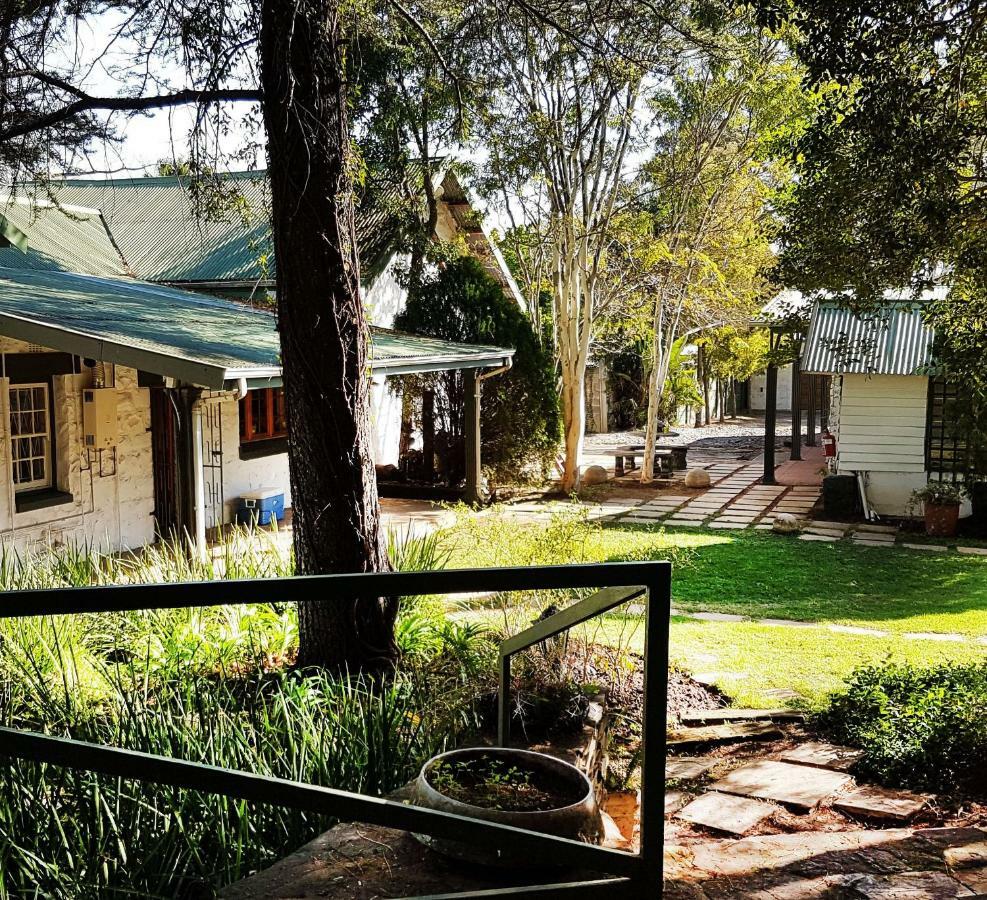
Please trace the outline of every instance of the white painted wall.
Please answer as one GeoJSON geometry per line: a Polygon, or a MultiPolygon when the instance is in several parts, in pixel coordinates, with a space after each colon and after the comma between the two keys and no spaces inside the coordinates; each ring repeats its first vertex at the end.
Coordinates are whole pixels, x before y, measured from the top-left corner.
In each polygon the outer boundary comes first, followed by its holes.
{"type": "MultiPolygon", "coordinates": [[[[94,453],[89,459],[82,443],[82,390],[92,385],[89,373],[54,377],[52,404],[55,416],[56,455],[54,476],[57,488],[71,494],[73,501],[41,510],[16,513],[11,475],[11,449],[9,427],[9,378],[0,380],[0,543],[17,550],[49,543],[88,545],[105,550],[135,548],[154,539],[153,510],[154,503],[150,419],[149,390],[138,387],[136,370],[115,366],[115,382],[118,398],[118,437],[115,464],[109,451],[104,451],[102,475],[94,453]]],[[[25,352],[29,347],[17,341],[1,338],[0,353],[25,352]]]]}
{"type": "Polygon", "coordinates": [[[837,406],[838,419],[830,426],[837,438],[836,471],[841,474],[866,472],[868,500],[877,514],[894,516],[909,515],[908,504],[911,492],[927,483],[928,477],[925,468],[925,438],[928,379],[921,376],[843,375],[837,406]]]}
{"type": "MultiPolygon", "coordinates": [[[[790,364],[778,369],[777,398],[777,411],[790,412],[792,404],[792,365],[790,364]]],[[[766,400],[766,373],[759,373],[750,378],[750,407],[752,411],[764,411],[766,400]]]]}

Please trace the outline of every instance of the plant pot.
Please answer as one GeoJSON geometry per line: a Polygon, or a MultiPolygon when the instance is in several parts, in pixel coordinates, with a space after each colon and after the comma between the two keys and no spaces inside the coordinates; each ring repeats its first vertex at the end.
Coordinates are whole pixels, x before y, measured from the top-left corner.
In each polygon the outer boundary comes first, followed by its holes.
{"type": "MultiPolygon", "coordinates": [[[[419,806],[468,817],[597,844],[603,840],[603,824],[593,785],[583,773],[568,763],[544,754],[510,748],[468,748],[437,755],[424,765],[414,787],[414,803],[419,806]],[[522,811],[481,806],[452,797],[435,783],[436,768],[442,766],[447,772],[458,764],[491,760],[534,773],[547,782],[557,784],[570,801],[556,807],[534,811],[522,811]]],[[[491,846],[479,847],[460,842],[415,834],[420,842],[442,854],[455,859],[495,867],[553,868],[550,863],[535,862],[525,850],[499,850],[491,846]]]]}
{"type": "Polygon", "coordinates": [[[924,515],[926,534],[935,537],[951,537],[956,535],[958,525],[960,504],[939,505],[926,502],[924,506],[924,515]]]}

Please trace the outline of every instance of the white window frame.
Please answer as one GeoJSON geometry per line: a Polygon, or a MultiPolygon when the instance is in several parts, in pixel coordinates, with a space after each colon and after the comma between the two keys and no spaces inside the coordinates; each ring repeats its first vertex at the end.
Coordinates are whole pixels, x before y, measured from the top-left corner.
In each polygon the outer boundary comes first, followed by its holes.
{"type": "Polygon", "coordinates": [[[45,382],[11,383],[8,388],[8,402],[11,451],[11,472],[15,493],[51,488],[53,484],[52,469],[51,425],[52,421],[50,385],[45,382]],[[34,408],[33,391],[42,388],[44,400],[44,431],[34,430],[22,433],[17,430],[20,426],[14,419],[23,411],[18,403],[17,412],[13,408],[12,398],[14,394],[20,391],[31,391],[31,413],[42,412],[34,408]],[[32,460],[42,459],[44,463],[43,478],[23,482],[18,482],[16,472],[18,463],[25,459],[17,454],[18,441],[22,439],[35,439],[40,437],[44,443],[43,456],[33,455],[26,458],[32,460]]]}

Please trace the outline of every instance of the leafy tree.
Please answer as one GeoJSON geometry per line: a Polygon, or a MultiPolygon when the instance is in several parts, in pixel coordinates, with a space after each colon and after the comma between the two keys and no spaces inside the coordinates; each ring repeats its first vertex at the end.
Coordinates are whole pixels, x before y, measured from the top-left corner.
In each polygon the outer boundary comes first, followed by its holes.
{"type": "Polygon", "coordinates": [[[938,373],[963,384],[967,437],[974,447],[983,443],[987,428],[987,380],[981,360],[987,359],[987,228],[987,105],[987,14],[979,2],[943,4],[909,0],[863,0],[834,4],[816,0],[764,0],[760,6],[764,21],[791,23],[794,50],[806,70],[806,82],[822,98],[809,127],[792,148],[799,176],[782,211],[786,220],[778,280],[807,292],[828,291],[839,301],[859,309],[874,309],[887,289],[921,291],[937,283],[949,285],[949,297],[926,307],[927,320],[936,328],[938,373]]]}
{"type": "MultiPolygon", "coordinates": [[[[542,347],[526,315],[473,256],[465,255],[446,263],[433,277],[412,288],[406,308],[396,317],[395,328],[446,340],[510,347],[517,350],[511,370],[485,382],[481,396],[482,445],[481,454],[487,472],[495,481],[515,481],[521,473],[533,470],[542,475],[554,457],[560,439],[560,414],[551,347],[542,347]]],[[[461,475],[464,449],[465,381],[462,371],[455,370],[428,376],[407,377],[406,384],[413,394],[420,395],[423,390],[435,391],[438,419],[449,438],[446,447],[450,459],[453,482],[461,475]]]]}

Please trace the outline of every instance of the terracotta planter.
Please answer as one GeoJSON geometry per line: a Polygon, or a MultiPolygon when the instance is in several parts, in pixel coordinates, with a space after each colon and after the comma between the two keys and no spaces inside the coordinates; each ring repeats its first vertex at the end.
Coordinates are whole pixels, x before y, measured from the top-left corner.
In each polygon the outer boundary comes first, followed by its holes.
{"type": "MultiPolygon", "coordinates": [[[[559,759],[544,754],[509,748],[484,748],[456,750],[434,757],[425,764],[414,786],[414,801],[416,805],[459,815],[546,833],[590,843],[600,843],[603,838],[603,824],[593,785],[585,775],[573,766],[559,759]],[[546,773],[566,783],[580,799],[568,805],[542,811],[526,812],[480,807],[454,799],[438,791],[429,780],[429,774],[437,764],[468,761],[479,757],[498,757],[508,764],[546,773]]],[[[419,841],[444,855],[461,860],[496,867],[550,868],[551,864],[533,861],[529,854],[477,847],[464,843],[415,834],[419,841]]]]}
{"type": "Polygon", "coordinates": [[[953,537],[957,532],[960,504],[938,505],[926,502],[924,508],[925,527],[927,535],[937,537],[953,537]]]}

